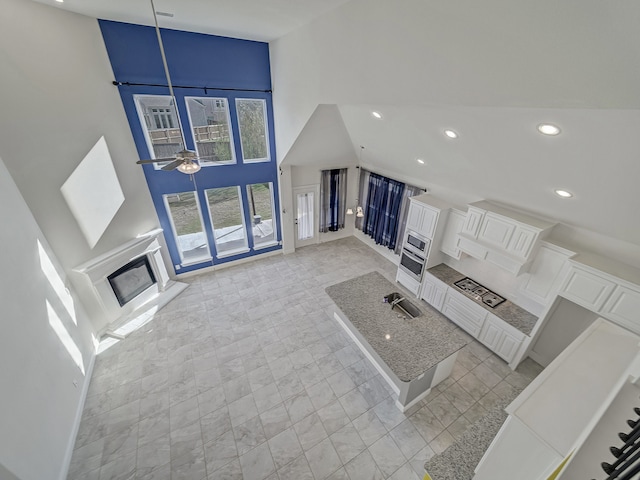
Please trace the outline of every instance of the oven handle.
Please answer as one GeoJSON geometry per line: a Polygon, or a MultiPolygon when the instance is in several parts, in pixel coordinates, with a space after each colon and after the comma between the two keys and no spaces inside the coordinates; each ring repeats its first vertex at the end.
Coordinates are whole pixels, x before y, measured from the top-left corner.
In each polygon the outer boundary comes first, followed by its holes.
{"type": "Polygon", "coordinates": [[[403,248],[403,253],[405,254],[411,259],[417,262],[425,264],[425,259],[415,254],[406,248],[403,248]]]}

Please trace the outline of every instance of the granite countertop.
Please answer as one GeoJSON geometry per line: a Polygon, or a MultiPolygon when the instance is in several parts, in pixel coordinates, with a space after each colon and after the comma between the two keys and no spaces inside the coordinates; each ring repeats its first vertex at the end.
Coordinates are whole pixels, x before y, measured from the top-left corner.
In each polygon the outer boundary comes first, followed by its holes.
{"type": "Polygon", "coordinates": [[[393,292],[402,292],[401,287],[392,283],[376,271],[326,288],[326,292],[333,300],[351,323],[398,378],[404,382],[413,380],[465,346],[469,341],[456,332],[456,326],[440,313],[407,294],[407,299],[422,311],[422,316],[412,319],[399,318],[397,310],[391,310],[390,304],[383,302],[383,297],[393,292]]]}
{"type": "Polygon", "coordinates": [[[538,317],[528,312],[522,308],[507,300],[493,309],[481,301],[454,286],[454,283],[466,277],[468,277],[445,264],[441,264],[426,270],[431,274],[440,280],[453,288],[458,292],[463,294],[470,299],[510,325],[514,327],[526,335],[530,335],[533,328],[538,320],[538,317]]]}

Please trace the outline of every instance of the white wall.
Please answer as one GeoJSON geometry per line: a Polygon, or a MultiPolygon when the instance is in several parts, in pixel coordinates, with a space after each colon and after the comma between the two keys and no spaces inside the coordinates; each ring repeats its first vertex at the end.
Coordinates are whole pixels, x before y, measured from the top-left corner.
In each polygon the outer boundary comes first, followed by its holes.
{"type": "Polygon", "coordinates": [[[0,278],[0,304],[2,308],[0,343],[0,382],[2,389],[0,396],[0,477],[4,479],[2,465],[22,480],[43,480],[64,478],[74,440],[83,400],[82,393],[88,382],[95,349],[92,339],[92,326],[73,289],[4,164],[0,158],[0,216],[3,226],[0,230],[0,249],[3,268],[0,278]],[[82,355],[74,360],[71,353],[82,355]],[[63,288],[69,286],[69,293],[63,288]]]}
{"type": "MultiPolygon", "coordinates": [[[[141,168],[135,164],[137,154],[117,89],[111,83],[113,75],[97,20],[31,1],[17,0],[4,0],[0,26],[0,77],[2,81],[2,96],[0,114],[0,154],[30,209],[65,271],[69,272],[74,267],[158,226],[158,222],[141,168]],[[60,191],[62,185],[90,150],[103,135],[106,140],[125,199],[102,237],[94,248],[90,248],[60,191]]],[[[97,330],[104,326],[104,321],[87,285],[74,277],[76,286],[97,330]]]]}
{"type": "Polygon", "coordinates": [[[590,246],[624,262],[640,264],[640,231],[630,219],[636,217],[639,144],[635,133],[640,127],[640,62],[629,62],[638,58],[640,3],[627,0],[613,3],[569,1],[507,2],[502,0],[433,2],[421,0],[405,0],[401,7],[383,0],[353,0],[270,44],[275,121],[279,161],[287,163],[290,155],[302,156],[298,140],[310,130],[318,105],[337,105],[354,149],[363,144],[366,148],[362,165],[394,178],[407,179],[456,204],[483,199],[493,200],[565,223],[569,230],[565,236],[583,240],[583,231],[596,232],[590,246]],[[550,120],[561,124],[564,133],[552,139],[536,133],[536,124],[550,120]],[[460,128],[460,137],[455,143],[443,137],[442,129],[453,126],[460,128]],[[574,189],[574,199],[561,201],[552,191],[556,188],[574,189]],[[381,121],[372,118],[371,109],[385,113],[381,121]],[[418,165],[416,158],[426,158],[426,165],[418,165]]]}

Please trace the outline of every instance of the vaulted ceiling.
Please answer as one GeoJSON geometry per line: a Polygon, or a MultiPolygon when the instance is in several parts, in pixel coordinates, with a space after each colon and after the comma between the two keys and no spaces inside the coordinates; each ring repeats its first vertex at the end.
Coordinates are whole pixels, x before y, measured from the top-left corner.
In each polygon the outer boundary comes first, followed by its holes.
{"type": "MultiPolygon", "coordinates": [[[[404,0],[400,3],[383,0],[215,0],[156,0],[156,10],[174,14],[160,17],[160,26],[270,42],[279,161],[294,165],[356,161],[362,144],[362,164],[438,192],[459,192],[461,200],[490,199],[640,246],[637,181],[640,176],[640,21],[640,2],[629,0],[606,2],[599,0],[488,0],[481,2],[473,0],[404,0]],[[535,128],[541,122],[554,122],[563,130],[558,137],[543,137],[535,128]],[[553,195],[554,188],[565,188],[576,195],[566,202],[553,195]],[[461,135],[455,140],[443,137],[444,128],[452,128],[461,135]],[[370,116],[373,110],[383,113],[381,121],[370,116]],[[329,154],[323,158],[323,145],[329,154]]],[[[89,16],[151,25],[151,6],[147,0],[37,0],[89,16]]]]}

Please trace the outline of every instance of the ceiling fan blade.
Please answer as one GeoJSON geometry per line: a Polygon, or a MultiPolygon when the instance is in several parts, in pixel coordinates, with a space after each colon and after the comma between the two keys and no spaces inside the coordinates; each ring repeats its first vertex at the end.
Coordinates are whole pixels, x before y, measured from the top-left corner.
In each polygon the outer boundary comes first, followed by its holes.
{"type": "Polygon", "coordinates": [[[173,161],[173,162],[166,165],[161,168],[162,170],[167,171],[173,170],[185,162],[185,160],[183,159],[177,159],[173,161]]]}
{"type": "Polygon", "coordinates": [[[165,157],[167,158],[150,159],[146,159],[137,161],[136,163],[139,164],[144,164],[155,163],[171,161],[175,160],[175,157],[165,157]]]}

